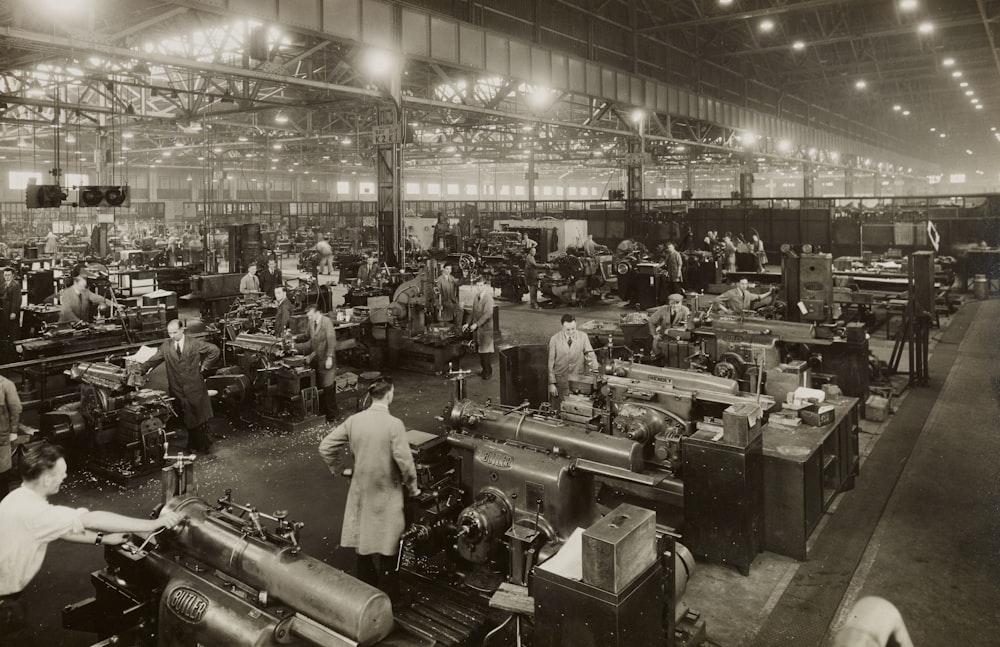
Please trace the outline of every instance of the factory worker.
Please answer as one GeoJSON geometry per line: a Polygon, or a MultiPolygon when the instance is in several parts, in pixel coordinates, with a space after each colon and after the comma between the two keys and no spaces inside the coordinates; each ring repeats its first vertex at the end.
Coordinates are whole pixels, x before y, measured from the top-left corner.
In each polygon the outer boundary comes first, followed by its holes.
{"type": "Polygon", "coordinates": [[[357,274],[358,282],[359,286],[370,286],[374,284],[376,280],[378,272],[378,266],[377,262],[378,258],[376,255],[370,255],[365,258],[365,263],[359,266],[357,274]]]}
{"type": "Polygon", "coordinates": [[[268,297],[275,297],[275,288],[283,285],[283,278],[281,270],[277,268],[277,264],[276,259],[268,259],[266,269],[260,272],[259,278],[261,291],[268,297]]]}
{"type": "Polygon", "coordinates": [[[12,443],[16,438],[19,430],[20,418],[23,407],[14,382],[0,375],[0,500],[8,494],[9,488],[15,474],[12,463],[12,443]]]}
{"type": "Polygon", "coordinates": [[[247,268],[247,273],[241,278],[239,287],[240,293],[244,296],[252,296],[261,292],[259,279],[257,276],[257,265],[254,263],[247,268]]]}
{"type": "Polygon", "coordinates": [[[673,293],[680,291],[682,287],[684,258],[678,250],[673,242],[666,243],[665,262],[665,268],[670,292],[673,293]]]}
{"type": "Polygon", "coordinates": [[[288,300],[285,289],[283,285],[279,285],[274,288],[274,294],[276,301],[275,323],[274,332],[275,336],[282,337],[289,326],[293,311],[292,303],[288,300]]]}
{"type": "Polygon", "coordinates": [[[306,314],[308,322],[307,327],[308,340],[296,344],[296,351],[309,356],[318,380],[318,385],[323,391],[323,402],[327,422],[334,422],[339,414],[336,396],[336,335],[333,321],[322,312],[316,304],[308,306],[306,314]]]}
{"type": "Polygon", "coordinates": [[[31,642],[27,605],[22,593],[40,569],[49,543],[57,539],[92,545],[120,545],[126,540],[124,533],[149,533],[176,526],[184,518],[179,512],[166,512],[156,519],[139,519],[104,511],[95,511],[49,504],[48,498],[56,494],[67,474],[67,465],[59,446],[44,444],[25,452],[20,467],[22,484],[0,502],[0,526],[3,530],[3,539],[0,543],[0,644],[13,645],[31,642]]]}
{"type": "Polygon", "coordinates": [[[60,294],[61,311],[59,322],[74,322],[79,321],[88,322],[92,320],[90,309],[91,304],[111,306],[113,312],[113,304],[107,299],[88,290],[86,277],[79,275],[73,279],[73,285],[63,290],[60,294]]]}
{"type": "Polygon", "coordinates": [[[476,294],[473,302],[469,323],[464,325],[462,329],[474,332],[481,365],[480,377],[484,380],[489,380],[492,376],[492,356],[494,352],[493,325],[494,301],[492,291],[492,287],[488,284],[485,276],[481,274],[474,279],[476,294]]]}
{"type": "Polygon", "coordinates": [[[214,414],[204,376],[215,368],[220,357],[220,351],[218,347],[199,338],[187,336],[179,321],[174,319],[167,324],[168,340],[161,344],[155,355],[141,365],[140,370],[144,373],[148,373],[161,363],[165,363],[169,394],[181,408],[183,425],[187,432],[187,447],[189,451],[210,452],[212,442],[207,426],[214,414]]]}
{"type": "Polygon", "coordinates": [[[448,264],[443,266],[441,274],[437,279],[435,284],[440,296],[441,312],[439,320],[443,323],[460,324],[462,319],[462,311],[459,299],[459,282],[452,274],[453,266],[448,264]]]}
{"type": "Polygon", "coordinates": [[[558,411],[562,400],[568,393],[568,383],[571,376],[585,373],[587,368],[597,371],[598,365],[589,337],[585,333],[578,331],[575,316],[571,314],[564,314],[561,318],[562,329],[550,338],[548,349],[548,379],[550,400],[554,409],[558,411]]]}
{"type": "Polygon", "coordinates": [[[773,285],[767,294],[759,294],[749,291],[749,283],[747,279],[741,279],[732,288],[716,298],[714,302],[720,307],[723,312],[741,315],[746,311],[750,309],[753,304],[769,297],[775,289],[773,285]]]}
{"type": "Polygon", "coordinates": [[[650,333],[654,340],[660,339],[667,329],[683,327],[686,323],[691,313],[689,308],[683,305],[683,298],[681,294],[676,293],[669,296],[667,304],[656,309],[650,317],[648,322],[650,333]]]}
{"type": "Polygon", "coordinates": [[[341,446],[348,445],[355,460],[343,518],[341,546],[355,548],[357,559],[357,578],[381,589],[396,603],[399,595],[396,568],[401,536],[405,529],[403,488],[414,498],[420,494],[412,453],[406,438],[404,423],[388,411],[395,395],[391,379],[383,377],[373,381],[368,390],[371,401],[371,407],[347,418],[320,442],[319,453],[334,475],[340,474],[341,446]]]}
{"type": "Polygon", "coordinates": [[[318,253],[317,264],[317,274],[332,274],[333,270],[333,260],[332,262],[333,251],[331,246],[322,236],[313,249],[318,253]]]}

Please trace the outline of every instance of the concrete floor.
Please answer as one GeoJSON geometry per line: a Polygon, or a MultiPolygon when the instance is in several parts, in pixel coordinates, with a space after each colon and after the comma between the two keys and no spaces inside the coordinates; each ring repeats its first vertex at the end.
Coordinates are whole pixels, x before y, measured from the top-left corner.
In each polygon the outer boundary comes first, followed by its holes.
{"type": "MultiPolygon", "coordinates": [[[[827,627],[841,623],[849,603],[862,594],[881,594],[899,605],[918,645],[995,645],[1000,595],[996,580],[1000,542],[996,470],[999,447],[997,398],[1000,388],[996,329],[1000,300],[967,306],[955,319],[963,325],[936,334],[957,357],[946,374],[931,376],[943,385],[930,416],[919,421],[913,454],[901,457],[898,480],[885,487],[886,498],[855,563],[842,566],[845,591],[827,612],[814,614],[824,624],[817,640],[777,634],[762,641],[774,611],[784,609],[811,565],[769,553],[758,555],[747,578],[727,566],[700,564],[691,581],[685,601],[706,619],[712,643],[729,647],[754,644],[825,645],[827,627]]],[[[223,423],[214,453],[198,461],[197,476],[201,494],[210,501],[232,487],[236,501],[250,502],[264,511],[288,509],[290,518],[308,522],[302,534],[305,552],[347,570],[353,569],[353,553],[339,548],[340,518],[348,481],[330,475],[316,454],[316,445],[329,428],[325,426],[294,435],[260,429],[232,428],[223,423]]],[[[61,629],[61,606],[92,595],[88,574],[104,565],[101,549],[54,541],[41,571],[26,592],[41,645],[90,645],[90,635],[61,629]]],[[[80,471],[72,474],[55,502],[145,516],[158,502],[159,484],[154,480],[132,489],[118,488],[80,471]]],[[[451,383],[441,377],[396,372],[397,396],[393,409],[411,428],[434,432],[443,429],[438,417],[451,396],[451,383]]],[[[523,304],[504,304],[501,315],[504,344],[542,343],[558,329],[561,311],[532,311],[523,304]]],[[[836,545],[839,537],[833,521],[863,495],[862,488],[841,495],[836,511],[811,538],[836,545]]],[[[863,456],[876,451],[875,442],[895,434],[893,419],[878,425],[862,421],[863,456]]],[[[468,381],[468,396],[476,400],[499,399],[499,382],[468,381]]],[[[608,305],[574,311],[579,319],[616,319],[620,309],[608,305]]],[[[884,358],[892,344],[873,338],[873,349],[884,358]]],[[[923,403],[932,393],[913,391],[907,397],[923,403]]],[[[863,467],[859,483],[881,476],[863,467]]],[[[464,367],[477,369],[477,357],[466,357],[464,367]]]]}

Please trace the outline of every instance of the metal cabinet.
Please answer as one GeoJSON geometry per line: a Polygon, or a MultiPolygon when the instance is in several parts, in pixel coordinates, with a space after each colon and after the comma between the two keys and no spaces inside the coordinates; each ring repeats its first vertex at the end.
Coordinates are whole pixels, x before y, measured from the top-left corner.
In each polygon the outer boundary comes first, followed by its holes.
{"type": "Polygon", "coordinates": [[[838,493],[853,487],[855,478],[859,471],[858,442],[858,399],[844,397],[833,403],[835,407],[834,422],[821,427],[800,426],[791,428],[769,423],[763,428],[764,448],[764,549],[800,560],[808,559],[807,541],[838,493]]]}

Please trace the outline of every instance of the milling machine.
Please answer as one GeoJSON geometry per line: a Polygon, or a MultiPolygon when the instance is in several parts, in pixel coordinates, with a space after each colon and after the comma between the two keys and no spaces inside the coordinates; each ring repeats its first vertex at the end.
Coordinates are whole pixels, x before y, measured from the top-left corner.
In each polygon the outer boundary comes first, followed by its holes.
{"type": "Polygon", "coordinates": [[[39,416],[40,432],[49,442],[65,446],[73,452],[72,456],[85,456],[88,467],[98,474],[120,484],[128,485],[159,470],[163,464],[163,446],[174,434],[166,429],[166,422],[175,415],[171,403],[173,399],[162,391],[143,388],[146,380],[137,367],[127,362],[125,367],[106,362],[82,362],[65,371],[71,380],[80,382],[79,401],[63,405],[39,416]]]}
{"type": "Polygon", "coordinates": [[[549,259],[548,266],[552,269],[539,273],[539,289],[542,295],[559,305],[584,305],[591,301],[605,298],[618,289],[618,279],[614,272],[613,257],[605,247],[599,246],[598,255],[593,257],[588,256],[579,248],[568,248],[565,253],[559,253],[549,259]]]}

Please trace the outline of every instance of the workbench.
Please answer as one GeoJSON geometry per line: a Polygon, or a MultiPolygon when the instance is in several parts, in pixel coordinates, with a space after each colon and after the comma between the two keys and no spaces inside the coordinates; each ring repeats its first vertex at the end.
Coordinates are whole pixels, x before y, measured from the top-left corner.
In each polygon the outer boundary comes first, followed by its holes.
{"type": "Polygon", "coordinates": [[[859,399],[851,397],[827,398],[836,407],[832,424],[818,427],[808,426],[804,422],[794,428],[771,422],[763,427],[764,478],[764,550],[804,560],[808,557],[807,544],[810,536],[838,493],[853,488],[855,478],[859,471],[859,448],[858,441],[859,399]]]}

